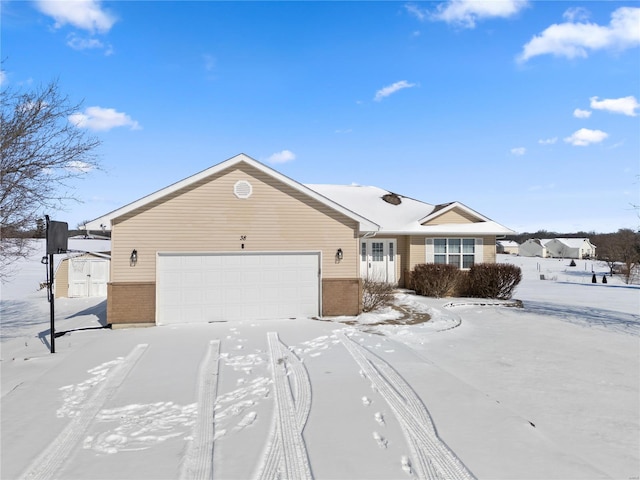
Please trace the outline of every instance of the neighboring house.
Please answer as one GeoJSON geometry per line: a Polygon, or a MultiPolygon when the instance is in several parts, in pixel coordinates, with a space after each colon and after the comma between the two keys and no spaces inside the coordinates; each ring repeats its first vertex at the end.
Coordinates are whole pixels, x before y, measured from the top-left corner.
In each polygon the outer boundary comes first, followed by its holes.
{"type": "Polygon", "coordinates": [[[367,277],[403,285],[414,266],[426,262],[451,263],[465,269],[478,262],[494,262],[496,238],[512,231],[458,202],[435,206],[372,187],[321,185],[303,185],[245,155],[241,154],[87,223],[85,229],[99,231],[104,227],[111,232],[111,271],[107,299],[107,321],[112,324],[160,324],[343,315],[355,315],[361,312],[362,278],[367,277]]]}
{"type": "Polygon", "coordinates": [[[522,243],[519,247],[519,255],[527,257],[539,257],[544,258],[549,257],[546,245],[551,239],[529,239],[522,243]]]}
{"type": "Polygon", "coordinates": [[[496,243],[496,249],[497,253],[501,254],[505,254],[518,255],[519,253],[519,245],[517,242],[508,240],[498,240],[496,243]]]}
{"type": "Polygon", "coordinates": [[[578,259],[595,258],[596,254],[596,247],[590,242],[588,238],[554,238],[547,243],[546,246],[549,256],[557,258],[567,258],[578,259]]]}
{"type": "Polygon", "coordinates": [[[60,261],[55,273],[55,296],[72,298],[81,297],[98,297],[107,295],[107,285],[109,281],[109,271],[110,255],[96,252],[88,253],[73,253],[69,254],[60,261]]]}

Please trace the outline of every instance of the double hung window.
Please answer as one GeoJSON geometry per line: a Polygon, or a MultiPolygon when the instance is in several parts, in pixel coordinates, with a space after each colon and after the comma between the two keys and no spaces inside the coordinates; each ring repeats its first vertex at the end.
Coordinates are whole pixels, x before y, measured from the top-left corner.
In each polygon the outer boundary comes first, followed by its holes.
{"type": "Polygon", "coordinates": [[[459,268],[467,269],[471,267],[474,263],[476,255],[476,241],[472,238],[437,238],[433,240],[433,263],[440,264],[449,264],[454,265],[459,268]]]}

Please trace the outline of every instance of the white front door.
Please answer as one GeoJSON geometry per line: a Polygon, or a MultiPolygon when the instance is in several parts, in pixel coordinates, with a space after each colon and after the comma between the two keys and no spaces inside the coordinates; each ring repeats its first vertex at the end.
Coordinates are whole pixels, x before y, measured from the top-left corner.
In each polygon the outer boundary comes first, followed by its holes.
{"type": "Polygon", "coordinates": [[[377,281],[392,283],[396,282],[396,239],[362,239],[360,245],[361,253],[361,277],[368,278],[377,281]]]}

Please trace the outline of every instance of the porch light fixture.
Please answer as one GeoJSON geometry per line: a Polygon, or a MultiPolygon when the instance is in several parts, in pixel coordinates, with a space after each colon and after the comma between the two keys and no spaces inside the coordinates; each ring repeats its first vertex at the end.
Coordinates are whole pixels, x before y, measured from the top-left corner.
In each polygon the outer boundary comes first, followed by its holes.
{"type": "Polygon", "coordinates": [[[136,249],[133,249],[130,256],[130,266],[134,266],[137,264],[138,258],[138,254],[136,249]]]}
{"type": "Polygon", "coordinates": [[[340,248],[338,248],[336,254],[336,258],[339,262],[340,261],[343,259],[343,250],[340,248]]]}

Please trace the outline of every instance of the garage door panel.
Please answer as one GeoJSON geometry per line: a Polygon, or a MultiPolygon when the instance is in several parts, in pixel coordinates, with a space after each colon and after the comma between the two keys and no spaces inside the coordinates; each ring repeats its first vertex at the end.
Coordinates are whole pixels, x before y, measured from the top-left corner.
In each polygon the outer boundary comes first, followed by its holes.
{"type": "Polygon", "coordinates": [[[266,318],[285,318],[317,315],[319,311],[320,278],[319,273],[320,254],[316,252],[302,253],[263,253],[248,252],[240,254],[209,253],[205,254],[158,254],[157,309],[157,320],[159,324],[261,319],[266,318]]]}

